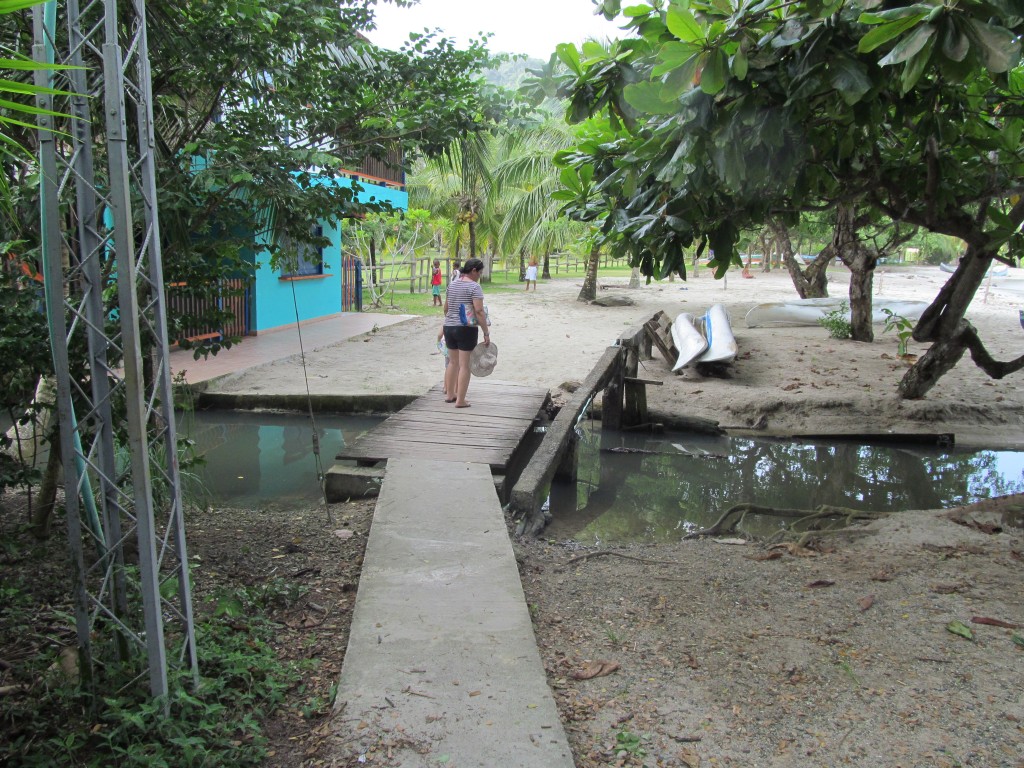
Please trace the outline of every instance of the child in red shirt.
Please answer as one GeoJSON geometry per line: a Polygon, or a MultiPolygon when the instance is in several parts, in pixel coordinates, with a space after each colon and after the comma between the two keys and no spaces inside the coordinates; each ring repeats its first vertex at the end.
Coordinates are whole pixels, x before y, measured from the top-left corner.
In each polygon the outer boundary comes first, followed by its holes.
{"type": "Polygon", "coordinates": [[[443,306],[441,295],[442,274],[440,267],[440,260],[434,259],[431,282],[434,306],[443,306]]]}

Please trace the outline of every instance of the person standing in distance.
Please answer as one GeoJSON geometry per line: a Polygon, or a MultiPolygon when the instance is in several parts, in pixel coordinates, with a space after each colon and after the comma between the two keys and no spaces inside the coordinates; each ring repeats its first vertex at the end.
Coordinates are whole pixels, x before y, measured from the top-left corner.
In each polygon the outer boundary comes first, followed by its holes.
{"type": "Polygon", "coordinates": [[[525,290],[529,292],[531,281],[535,292],[537,288],[537,281],[538,265],[536,257],[532,257],[526,269],[525,276],[525,290]]]}
{"type": "Polygon", "coordinates": [[[452,403],[459,408],[469,407],[466,397],[471,376],[470,364],[471,354],[479,340],[479,329],[483,329],[483,344],[490,345],[490,332],[485,319],[483,290],[479,284],[484,265],[481,259],[471,258],[460,268],[460,277],[448,284],[444,306],[445,314],[443,328],[445,342],[448,349],[450,362],[445,372],[445,402],[452,403]],[[459,308],[464,306],[467,314],[471,307],[475,317],[481,320],[481,325],[463,325],[459,308]]]}

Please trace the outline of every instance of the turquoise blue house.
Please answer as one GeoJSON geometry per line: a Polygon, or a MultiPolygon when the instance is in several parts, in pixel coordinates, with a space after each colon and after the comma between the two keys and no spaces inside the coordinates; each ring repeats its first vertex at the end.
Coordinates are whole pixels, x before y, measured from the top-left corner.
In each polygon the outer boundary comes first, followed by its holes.
{"type": "MultiPolygon", "coordinates": [[[[360,268],[352,257],[343,255],[344,224],[342,220],[322,220],[318,223],[322,233],[330,242],[321,253],[301,261],[296,271],[289,273],[270,268],[269,252],[256,253],[254,257],[257,267],[247,311],[249,334],[257,334],[296,324],[296,305],[299,322],[305,322],[327,318],[346,311],[358,311],[361,306],[360,268]]],[[[386,201],[397,209],[408,210],[408,195],[400,167],[380,163],[379,167],[362,169],[324,183],[351,185],[352,180],[357,180],[361,188],[357,198],[362,201],[386,201]],[[382,175],[372,175],[366,170],[374,170],[382,175]]]]}
{"type": "MultiPolygon", "coordinates": [[[[316,254],[308,253],[293,273],[271,268],[269,250],[250,252],[247,257],[254,266],[254,279],[238,278],[226,281],[227,290],[216,301],[234,317],[220,327],[194,327],[185,330],[184,337],[192,341],[222,337],[242,337],[295,326],[296,318],[303,323],[329,318],[340,313],[361,310],[361,265],[353,256],[344,254],[344,219],[320,220],[318,233],[331,243],[316,254]]],[[[324,177],[322,183],[351,187],[354,180],[361,186],[357,200],[387,202],[395,209],[408,210],[408,197],[400,153],[396,150],[385,160],[368,159],[357,169],[332,178],[324,177]]],[[[180,311],[195,310],[195,300],[175,290],[176,285],[168,285],[167,298],[169,306],[180,311]]],[[[193,158],[194,167],[201,168],[207,161],[202,158],[193,158]]],[[[263,245],[269,246],[274,233],[269,233],[263,245]]]]}

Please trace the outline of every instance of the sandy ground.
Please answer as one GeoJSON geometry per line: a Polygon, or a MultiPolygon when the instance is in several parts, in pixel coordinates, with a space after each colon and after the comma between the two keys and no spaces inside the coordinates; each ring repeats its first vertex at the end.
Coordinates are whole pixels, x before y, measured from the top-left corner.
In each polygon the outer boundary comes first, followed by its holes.
{"type": "Polygon", "coordinates": [[[1024,509],[1020,496],[959,512],[925,511],[901,513],[872,524],[859,534],[820,539],[807,548],[749,542],[730,537],[624,549],[582,549],[568,541],[520,542],[522,576],[541,651],[579,768],[610,766],[738,767],[1017,768],[1024,766],[1024,619],[1022,529],[1001,527],[1000,505],[1024,509]],[[606,676],[580,680],[596,667],[615,670],[606,676]]]}
{"type": "MultiPolygon", "coordinates": [[[[919,510],[885,517],[852,534],[812,536],[801,545],[750,541],[735,535],[611,549],[544,537],[516,542],[517,557],[543,660],[579,767],[618,766],[691,768],[812,766],[1024,768],[1024,496],[993,500],[965,510],[919,510]]],[[[538,292],[489,295],[493,337],[500,349],[496,378],[546,387],[564,398],[563,384],[583,380],[605,347],[658,311],[696,313],[719,301],[728,308],[741,353],[726,379],[673,374],[656,352],[640,376],[664,381],[647,392],[656,419],[701,416],[741,430],[772,434],[954,433],[958,444],[992,448],[1024,446],[1024,393],[1018,377],[992,382],[966,358],[921,402],[898,402],[895,392],[906,365],[896,357],[896,338],[878,331],[874,344],[830,340],[822,327],[748,329],[742,319],[753,304],[795,296],[787,274],[777,273],[719,282],[706,271],[690,281],[647,285],[630,291],[625,280],[601,280],[601,294],[629,297],[633,306],[602,308],[576,302],[581,279],[541,283],[538,292]]],[[[313,394],[422,393],[439,380],[443,364],[435,346],[439,318],[419,318],[321,348],[308,356],[313,394]]],[[[1024,304],[1024,270],[982,288],[968,315],[994,354],[1004,360],[1020,355],[1024,340],[1017,309],[1024,304]]],[[[305,394],[297,356],[216,381],[215,391],[305,394]]],[[[937,267],[881,270],[875,293],[905,299],[930,299],[945,280],[937,267]]],[[[368,528],[372,501],[344,505],[360,540],[368,528]]],[[[312,733],[281,740],[307,749],[302,765],[320,765],[312,733]]],[[[384,744],[364,757],[367,764],[396,766],[384,744]]],[[[832,295],[846,294],[846,272],[836,269],[830,287],[832,295]]],[[[296,765],[295,755],[282,748],[280,765],[296,765]]]]}
{"type": "MultiPolygon", "coordinates": [[[[549,388],[557,396],[564,383],[583,380],[606,347],[662,309],[672,318],[681,312],[701,313],[713,303],[725,303],[740,350],[727,378],[704,378],[691,371],[675,376],[658,353],[641,368],[641,377],[665,382],[648,388],[648,401],[655,417],[670,424],[679,416],[701,416],[738,430],[756,429],[763,435],[955,432],[958,445],[994,448],[1024,447],[1024,391],[1017,375],[993,382],[966,357],[924,399],[912,402],[898,400],[895,389],[907,366],[897,355],[897,338],[877,325],[874,344],[832,340],[822,327],[747,328],[743,318],[753,305],[797,296],[787,273],[754,271],[752,280],[735,275],[718,282],[706,269],[687,281],[653,283],[630,290],[626,278],[602,279],[600,296],[617,295],[631,299],[631,306],[599,307],[576,301],[582,278],[542,282],[537,292],[494,293],[486,297],[492,319],[492,338],[499,348],[499,362],[492,378],[549,388]]],[[[435,346],[441,316],[417,318],[319,348],[306,355],[311,394],[398,393],[420,395],[440,380],[444,361],[435,346]]],[[[1017,310],[1024,305],[1024,270],[1011,270],[1010,276],[994,279],[980,290],[968,314],[997,360],[1020,356],[1024,341],[1017,310]]],[[[306,394],[299,355],[215,380],[210,391],[236,393],[306,394]]],[[[875,280],[875,295],[904,299],[931,300],[949,275],[934,267],[880,269],[875,280]]],[[[830,274],[830,295],[846,296],[849,272],[835,267],[830,274]]],[[[909,352],[923,354],[925,347],[911,342],[909,352]]]]}

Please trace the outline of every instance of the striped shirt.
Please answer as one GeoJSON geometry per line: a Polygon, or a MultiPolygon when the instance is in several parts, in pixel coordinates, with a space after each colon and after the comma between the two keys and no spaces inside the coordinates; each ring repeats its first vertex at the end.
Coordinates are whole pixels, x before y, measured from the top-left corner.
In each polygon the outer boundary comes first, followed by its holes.
{"type": "Polygon", "coordinates": [[[446,297],[447,309],[443,326],[462,326],[459,309],[461,304],[465,304],[468,312],[473,306],[473,299],[478,298],[482,301],[484,297],[483,291],[479,283],[469,279],[464,280],[460,278],[448,284],[446,297]]]}

